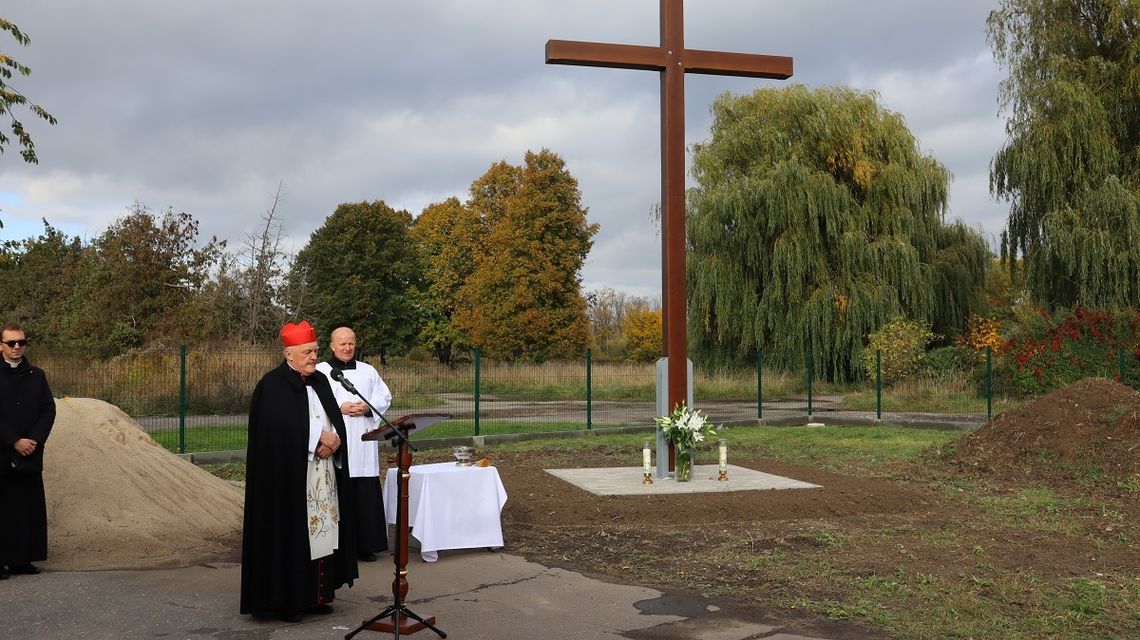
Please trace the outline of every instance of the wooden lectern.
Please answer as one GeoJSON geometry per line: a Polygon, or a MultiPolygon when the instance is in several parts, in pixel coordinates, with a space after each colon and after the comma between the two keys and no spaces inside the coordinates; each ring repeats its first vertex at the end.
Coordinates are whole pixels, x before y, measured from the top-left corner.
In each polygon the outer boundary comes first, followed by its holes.
{"type": "Polygon", "coordinates": [[[408,434],[417,429],[423,429],[442,420],[451,418],[450,414],[433,413],[407,415],[393,422],[384,421],[384,425],[363,435],[362,441],[374,441],[396,439],[398,468],[397,477],[398,497],[393,558],[395,566],[395,578],[392,585],[394,602],[375,617],[363,622],[361,626],[345,636],[347,640],[363,629],[393,633],[397,640],[401,634],[411,634],[428,627],[442,638],[446,638],[446,633],[435,627],[435,616],[422,617],[409,610],[404,604],[408,589],[407,572],[409,540],[408,507],[408,482],[412,460],[411,452],[414,448],[408,441],[408,434]]]}

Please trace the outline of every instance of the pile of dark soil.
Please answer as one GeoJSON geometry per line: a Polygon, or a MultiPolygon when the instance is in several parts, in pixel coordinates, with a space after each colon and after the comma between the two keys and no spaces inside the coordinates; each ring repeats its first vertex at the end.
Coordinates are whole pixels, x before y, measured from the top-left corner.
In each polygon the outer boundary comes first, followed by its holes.
{"type": "Polygon", "coordinates": [[[1102,378],[1086,378],[1045,395],[1015,410],[1004,413],[959,441],[953,463],[989,472],[1017,470],[1042,479],[1132,479],[1140,473],[1140,394],[1125,385],[1102,378]]]}

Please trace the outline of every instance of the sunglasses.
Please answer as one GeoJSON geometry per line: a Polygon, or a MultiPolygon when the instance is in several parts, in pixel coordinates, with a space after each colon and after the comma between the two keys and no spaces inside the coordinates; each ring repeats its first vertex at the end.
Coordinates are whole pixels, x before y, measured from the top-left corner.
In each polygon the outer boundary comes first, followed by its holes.
{"type": "Polygon", "coordinates": [[[17,340],[8,340],[0,341],[1,342],[11,348],[14,348],[18,346],[23,347],[28,344],[28,339],[19,339],[17,340]]]}

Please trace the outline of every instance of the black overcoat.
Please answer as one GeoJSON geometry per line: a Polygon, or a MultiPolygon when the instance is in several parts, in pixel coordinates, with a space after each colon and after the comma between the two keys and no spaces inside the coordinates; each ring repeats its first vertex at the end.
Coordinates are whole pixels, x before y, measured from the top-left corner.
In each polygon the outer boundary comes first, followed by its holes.
{"type": "Polygon", "coordinates": [[[0,358],[0,515],[0,565],[20,566],[47,558],[47,522],[46,499],[42,474],[45,446],[56,417],[56,407],[44,371],[30,364],[25,356],[14,369],[0,358]],[[30,438],[38,443],[32,456],[19,456],[12,447],[21,438],[30,438]]]}
{"type": "Polygon", "coordinates": [[[0,444],[4,450],[3,463],[0,474],[11,468],[10,455],[15,455],[12,447],[18,439],[29,438],[37,442],[36,451],[19,462],[29,469],[42,471],[44,449],[56,417],[55,402],[43,370],[30,364],[25,356],[17,367],[11,367],[0,359],[0,444]]]}
{"type": "MultiPolygon", "coordinates": [[[[247,463],[242,552],[241,613],[263,613],[300,610],[317,604],[314,576],[319,575],[324,588],[334,589],[345,584],[351,585],[358,575],[355,538],[355,512],[347,506],[354,504],[346,456],[347,448],[341,445],[333,459],[341,464],[336,471],[340,510],[339,549],[323,560],[319,572],[314,569],[317,562],[310,560],[306,498],[309,426],[308,393],[298,373],[283,362],[260,379],[253,393],[248,426],[247,463]]],[[[327,377],[316,371],[307,378],[342,442],[346,441],[345,427],[327,377]]]]}

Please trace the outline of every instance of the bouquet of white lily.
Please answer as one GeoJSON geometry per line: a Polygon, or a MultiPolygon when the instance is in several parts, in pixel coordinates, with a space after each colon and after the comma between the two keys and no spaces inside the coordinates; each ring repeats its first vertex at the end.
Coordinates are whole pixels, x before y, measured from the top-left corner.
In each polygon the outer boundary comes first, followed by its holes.
{"type": "Polygon", "coordinates": [[[700,411],[687,408],[683,402],[669,416],[654,417],[655,424],[660,427],[665,438],[673,443],[679,455],[692,449],[699,443],[716,435],[716,428],[700,411]]]}

